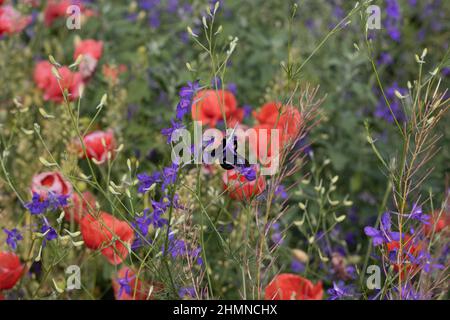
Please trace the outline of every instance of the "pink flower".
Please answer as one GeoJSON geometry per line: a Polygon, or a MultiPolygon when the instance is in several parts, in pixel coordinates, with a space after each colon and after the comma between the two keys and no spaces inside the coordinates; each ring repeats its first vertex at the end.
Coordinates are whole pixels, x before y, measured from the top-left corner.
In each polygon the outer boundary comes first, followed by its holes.
{"type": "Polygon", "coordinates": [[[88,39],[86,40],[80,41],[76,46],[74,54],[74,60],[76,60],[81,53],[84,56],[90,55],[93,59],[98,60],[101,58],[102,54],[103,46],[103,42],[101,41],[96,41],[92,39],[88,39]]]}
{"type": "Polygon", "coordinates": [[[32,179],[31,192],[39,194],[42,198],[46,198],[49,192],[59,195],[68,195],[72,193],[72,185],[66,180],[63,177],[60,172],[44,172],[34,176],[32,179]]]}
{"type": "Polygon", "coordinates": [[[44,11],[44,21],[46,26],[51,26],[56,19],[66,16],[66,12],[68,7],[73,4],[71,0],[64,0],[60,1],[56,0],[49,0],[47,4],[47,6],[44,11]]]}
{"type": "Polygon", "coordinates": [[[0,35],[7,34],[12,34],[21,32],[32,20],[31,16],[23,16],[10,5],[5,5],[0,8],[0,35]]]}
{"type": "Polygon", "coordinates": [[[36,85],[39,89],[43,89],[47,88],[50,84],[52,76],[53,76],[51,70],[52,66],[50,62],[46,61],[41,61],[36,64],[34,71],[34,81],[36,85]]]}
{"type": "MultiPolygon", "coordinates": [[[[98,164],[102,164],[107,160],[108,152],[110,152],[113,157],[116,144],[113,132],[110,128],[109,130],[105,131],[95,131],[85,136],[83,140],[86,150],[87,157],[94,160],[98,164]]],[[[85,156],[83,152],[82,148],[80,144],[78,144],[78,150],[81,157],[85,156]]]]}
{"type": "Polygon", "coordinates": [[[84,56],[80,64],[80,71],[84,79],[89,79],[93,74],[96,68],[98,61],[102,55],[103,45],[103,41],[96,41],[91,39],[87,39],[89,40],[80,41],[76,46],[74,54],[74,60],[76,60],[80,54],[84,56]]]}
{"type": "Polygon", "coordinates": [[[52,72],[52,65],[46,61],[41,61],[35,66],[34,75],[34,79],[36,86],[44,91],[44,99],[50,101],[59,102],[63,102],[63,90],[67,90],[69,94],[69,100],[74,100],[79,97],[79,90],[82,83],[82,78],[80,73],[76,72],[72,72],[69,68],[64,66],[57,69],[60,78],[59,81],[52,72]]]}

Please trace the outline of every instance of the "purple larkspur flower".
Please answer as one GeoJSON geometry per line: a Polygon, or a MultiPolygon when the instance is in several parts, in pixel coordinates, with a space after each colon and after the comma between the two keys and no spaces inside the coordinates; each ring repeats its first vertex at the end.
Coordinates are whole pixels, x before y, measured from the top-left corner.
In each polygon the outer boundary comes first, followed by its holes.
{"type": "Polygon", "coordinates": [[[176,118],[180,120],[182,120],[185,114],[189,113],[192,104],[192,100],[195,94],[199,89],[200,88],[198,80],[193,82],[187,82],[187,85],[182,87],[180,90],[179,95],[180,99],[176,110],[176,118]]]}
{"type": "Polygon", "coordinates": [[[399,42],[401,39],[400,22],[401,24],[401,15],[400,6],[397,0],[386,0],[386,17],[387,15],[386,24],[386,29],[388,33],[392,40],[399,42]]]}
{"type": "Polygon", "coordinates": [[[139,0],[138,4],[140,9],[147,11],[151,11],[150,10],[155,8],[160,4],[160,0],[139,0]]]}
{"type": "Polygon", "coordinates": [[[140,193],[144,193],[149,190],[149,189],[154,183],[158,183],[162,181],[161,178],[161,173],[157,171],[150,175],[149,175],[145,173],[141,173],[137,175],[137,178],[139,182],[138,187],[138,192],[140,193]]]}
{"type": "Polygon", "coordinates": [[[244,114],[244,118],[246,118],[250,116],[251,116],[253,108],[252,107],[252,106],[246,104],[246,105],[243,106],[244,114]]]}
{"type": "Polygon", "coordinates": [[[420,265],[425,273],[429,273],[433,270],[444,270],[445,268],[443,264],[437,263],[439,259],[436,259],[432,258],[430,254],[427,250],[427,248],[423,249],[422,249],[416,257],[414,255],[408,254],[411,261],[414,264],[420,265]]]}
{"type": "Polygon", "coordinates": [[[352,289],[353,288],[349,286],[345,286],[343,282],[339,281],[338,283],[334,282],[333,283],[333,287],[327,290],[327,292],[329,295],[329,300],[339,300],[351,297],[353,296],[352,289]]]}
{"type": "Polygon", "coordinates": [[[199,246],[191,250],[190,255],[191,259],[196,259],[196,263],[201,266],[202,264],[203,266],[203,260],[200,254],[201,252],[201,247],[199,246]]]}
{"type": "Polygon", "coordinates": [[[227,86],[227,90],[231,92],[233,95],[237,95],[237,85],[234,83],[228,83],[227,86]]]}
{"type": "Polygon", "coordinates": [[[222,87],[222,82],[220,77],[214,77],[211,82],[211,87],[219,89],[223,88],[222,87]]]}
{"type": "Polygon", "coordinates": [[[50,192],[47,199],[49,203],[49,205],[48,209],[55,211],[68,205],[68,200],[70,196],[69,194],[65,195],[60,195],[50,192]]]}
{"type": "MultiPolygon", "coordinates": [[[[186,255],[187,251],[187,249],[185,241],[181,239],[176,239],[173,233],[169,233],[169,242],[168,251],[173,259],[177,257],[186,255]]],[[[163,253],[164,253],[164,248],[162,249],[163,253]]]]}
{"type": "Polygon", "coordinates": [[[41,234],[45,234],[44,239],[42,243],[43,246],[46,246],[46,242],[49,241],[51,241],[57,238],[58,236],[58,235],[55,229],[51,226],[46,218],[43,219],[43,224],[40,230],[41,234]]]}
{"type": "Polygon", "coordinates": [[[179,289],[178,294],[181,299],[188,297],[189,298],[193,298],[196,296],[195,289],[194,287],[183,287],[179,289]]]}
{"type": "Polygon", "coordinates": [[[156,29],[160,27],[161,23],[160,16],[160,12],[158,11],[152,11],[148,18],[148,22],[151,28],[156,29]]]}
{"type": "Polygon", "coordinates": [[[162,177],[163,181],[162,186],[162,190],[165,190],[167,186],[174,184],[176,182],[179,166],[175,164],[171,164],[173,165],[164,168],[163,171],[162,177]]]}
{"type": "Polygon", "coordinates": [[[119,290],[118,297],[120,298],[124,291],[127,295],[131,295],[132,291],[131,285],[131,281],[135,278],[135,274],[131,277],[128,276],[129,270],[126,270],[126,272],[123,278],[119,278],[118,277],[117,282],[119,285],[119,290]]]}
{"type": "Polygon", "coordinates": [[[172,137],[174,132],[177,130],[182,129],[186,128],[185,127],[182,123],[172,119],[171,122],[172,126],[167,128],[162,129],[161,132],[163,135],[167,137],[167,144],[171,144],[173,141],[172,137]]]}
{"type": "Polygon", "coordinates": [[[407,89],[399,87],[395,81],[390,87],[388,87],[385,93],[387,99],[390,103],[390,110],[383,96],[381,95],[374,114],[377,118],[383,119],[389,123],[394,123],[394,117],[400,122],[404,122],[406,119],[401,103],[394,93],[397,91],[404,95],[408,93],[407,89]]]}
{"type": "Polygon", "coordinates": [[[285,200],[286,199],[288,198],[288,195],[284,186],[280,184],[280,185],[277,186],[275,190],[275,195],[280,198],[285,200]]]}
{"type": "Polygon", "coordinates": [[[145,209],[142,215],[142,216],[136,218],[134,223],[133,224],[134,228],[139,230],[143,237],[144,235],[144,237],[148,234],[148,230],[151,223],[151,220],[149,216],[149,209],[145,209]]]}
{"type": "Polygon", "coordinates": [[[378,62],[377,60],[378,65],[389,65],[393,63],[393,58],[391,54],[387,52],[382,52],[379,57],[378,62]]]}
{"type": "Polygon", "coordinates": [[[292,271],[296,273],[300,273],[304,272],[305,268],[305,264],[296,259],[292,259],[290,267],[292,271]]]}
{"type": "Polygon", "coordinates": [[[372,238],[373,245],[376,246],[393,241],[399,241],[400,237],[398,232],[391,232],[391,218],[389,213],[385,212],[381,219],[380,226],[380,230],[374,228],[367,225],[364,229],[366,235],[372,238]]]}
{"type": "Polygon", "coordinates": [[[430,225],[430,216],[426,214],[424,214],[422,209],[420,205],[414,204],[410,214],[409,215],[408,214],[409,218],[417,220],[424,224],[429,225],[430,225]]]}
{"type": "Polygon", "coordinates": [[[7,237],[6,242],[9,247],[13,250],[16,250],[17,248],[17,242],[18,242],[23,239],[23,237],[20,232],[17,228],[14,228],[10,230],[6,229],[8,228],[3,228],[3,231],[6,233],[7,237]]]}
{"type": "Polygon", "coordinates": [[[252,181],[256,180],[257,173],[256,172],[256,168],[253,166],[236,166],[237,171],[246,178],[247,181],[252,181]]]}
{"type": "Polygon", "coordinates": [[[32,200],[24,205],[30,212],[31,214],[35,215],[42,214],[48,211],[48,210],[55,211],[68,205],[68,199],[71,195],[60,195],[50,192],[49,192],[47,197],[41,197],[38,193],[33,193],[32,200]]]}
{"type": "Polygon", "coordinates": [[[30,212],[31,214],[36,215],[41,214],[46,212],[49,206],[49,202],[47,199],[43,198],[38,194],[37,193],[33,193],[32,200],[24,205],[30,212]]]}
{"type": "Polygon", "coordinates": [[[271,235],[271,239],[274,244],[278,246],[282,244],[284,241],[283,237],[280,231],[280,224],[278,223],[273,223],[271,227],[272,232],[271,235]]]}

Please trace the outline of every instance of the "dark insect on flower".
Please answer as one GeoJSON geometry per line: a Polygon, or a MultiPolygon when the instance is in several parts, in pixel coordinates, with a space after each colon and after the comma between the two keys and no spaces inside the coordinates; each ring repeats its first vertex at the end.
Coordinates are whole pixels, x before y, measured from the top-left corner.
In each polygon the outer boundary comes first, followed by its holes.
{"type": "MultiPolygon", "coordinates": [[[[215,157],[217,153],[221,153],[222,155],[219,160],[221,167],[226,170],[231,170],[236,169],[239,171],[244,170],[240,173],[247,177],[247,174],[250,178],[253,176],[253,172],[249,169],[250,165],[248,160],[239,155],[237,151],[238,149],[238,142],[236,136],[231,139],[224,138],[221,145],[216,149],[211,152],[211,156],[215,157]],[[233,145],[231,147],[231,140],[233,141],[233,145]],[[238,169],[241,168],[241,170],[238,169]]],[[[256,172],[254,172],[254,176],[251,181],[256,180],[256,172]]]]}

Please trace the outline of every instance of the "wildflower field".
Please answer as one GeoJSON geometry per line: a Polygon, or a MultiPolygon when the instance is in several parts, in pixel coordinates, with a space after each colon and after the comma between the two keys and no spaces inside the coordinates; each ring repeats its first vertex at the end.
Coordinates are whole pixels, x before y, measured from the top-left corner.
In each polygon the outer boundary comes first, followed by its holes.
{"type": "Polygon", "coordinates": [[[450,0],[220,0],[0,0],[0,300],[449,300],[450,215],[450,91],[450,0]]]}

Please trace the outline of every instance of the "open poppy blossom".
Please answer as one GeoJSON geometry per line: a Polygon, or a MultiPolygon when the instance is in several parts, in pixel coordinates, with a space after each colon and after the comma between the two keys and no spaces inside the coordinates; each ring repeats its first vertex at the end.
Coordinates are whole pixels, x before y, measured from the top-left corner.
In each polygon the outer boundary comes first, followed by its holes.
{"type": "Polygon", "coordinates": [[[234,169],[227,171],[223,173],[222,178],[224,184],[224,188],[232,199],[239,200],[249,199],[260,194],[265,190],[266,186],[265,180],[263,176],[257,176],[255,180],[249,181],[245,176],[234,169]]]}
{"type": "Polygon", "coordinates": [[[95,212],[96,204],[96,200],[94,195],[87,191],[81,194],[81,196],[77,193],[73,191],[71,198],[70,205],[64,208],[65,216],[65,220],[69,222],[73,219],[75,223],[79,223],[84,216],[88,214],[92,214],[95,212]]]}
{"type": "Polygon", "coordinates": [[[442,212],[442,213],[438,210],[431,215],[431,219],[429,224],[424,225],[424,229],[425,233],[427,236],[431,236],[434,229],[434,233],[439,233],[443,231],[450,223],[450,216],[447,212],[442,212]]]}
{"type": "Polygon", "coordinates": [[[234,111],[227,115],[227,125],[229,128],[233,128],[237,125],[238,125],[243,121],[244,115],[244,109],[240,108],[236,108],[234,111]]]}
{"type": "Polygon", "coordinates": [[[45,172],[35,175],[32,179],[31,192],[38,194],[43,198],[47,198],[49,192],[50,192],[56,195],[68,195],[72,193],[72,185],[66,180],[64,178],[60,172],[54,171],[56,172],[45,172]]]}
{"type": "MultiPolygon", "coordinates": [[[[112,158],[114,155],[114,150],[116,146],[116,142],[114,136],[113,131],[110,129],[106,131],[95,131],[88,134],[82,139],[86,149],[86,153],[88,158],[94,160],[98,164],[102,164],[106,162],[108,157],[108,153],[110,153],[112,158]]],[[[77,141],[79,156],[83,158],[85,155],[82,149],[81,144],[77,141]]]]}
{"type": "Polygon", "coordinates": [[[243,120],[243,112],[241,113],[237,107],[237,102],[235,97],[230,91],[224,90],[202,90],[197,93],[193,100],[192,113],[192,120],[199,121],[212,127],[215,127],[217,123],[223,119],[223,115],[233,123],[236,123],[243,120]]]}
{"type": "Polygon", "coordinates": [[[255,118],[263,127],[267,127],[273,129],[279,129],[280,131],[281,141],[286,142],[295,137],[299,132],[303,123],[302,117],[299,111],[295,108],[291,106],[284,106],[279,103],[273,102],[269,102],[261,107],[260,112],[254,112],[253,114],[255,118]]]}
{"type": "Polygon", "coordinates": [[[4,34],[10,35],[20,32],[29,25],[32,20],[31,16],[23,16],[16,10],[10,5],[5,5],[0,8],[0,36],[4,34]]]}
{"type": "Polygon", "coordinates": [[[24,270],[24,266],[20,262],[19,258],[16,254],[9,252],[0,252],[0,290],[7,290],[13,288],[22,275],[24,270]]]}
{"type": "Polygon", "coordinates": [[[79,97],[80,86],[83,84],[81,74],[78,72],[72,72],[69,68],[64,66],[57,69],[60,79],[58,79],[52,72],[53,65],[47,61],[41,61],[36,64],[34,71],[34,81],[37,87],[43,91],[44,95],[44,100],[57,102],[59,103],[64,100],[63,91],[67,90],[69,100],[74,100],[79,97]]]}
{"type": "Polygon", "coordinates": [[[91,249],[96,250],[101,250],[101,252],[111,264],[116,265],[122,263],[124,259],[128,256],[129,251],[128,248],[134,240],[134,232],[127,222],[120,220],[105,212],[100,212],[97,218],[89,214],[85,216],[81,219],[80,226],[81,233],[86,246],[91,249]],[[113,238],[119,239],[121,240],[113,240],[113,238]]]}
{"type": "Polygon", "coordinates": [[[116,277],[112,281],[112,286],[114,291],[114,295],[116,300],[148,300],[154,298],[154,293],[160,291],[163,287],[161,283],[154,284],[150,284],[139,279],[136,274],[130,267],[124,266],[118,272],[116,277]]]}
{"type": "Polygon", "coordinates": [[[67,14],[67,9],[73,4],[73,0],[49,0],[46,7],[44,11],[44,22],[46,26],[51,26],[57,19],[65,17],[67,14]]]}
{"type": "Polygon", "coordinates": [[[405,238],[402,242],[402,256],[399,264],[397,257],[399,253],[400,245],[400,241],[392,241],[386,244],[387,248],[388,255],[392,265],[394,266],[394,270],[397,272],[402,269],[402,278],[405,279],[406,277],[406,273],[413,273],[419,266],[414,260],[420,255],[421,246],[417,244],[413,243],[412,239],[409,235],[405,235],[405,238]]]}
{"type": "Polygon", "coordinates": [[[86,39],[88,40],[79,41],[76,45],[74,56],[75,61],[81,54],[83,58],[80,63],[79,68],[81,74],[84,80],[89,79],[94,73],[98,63],[98,60],[101,58],[103,49],[103,41],[96,41],[92,39],[86,39]]]}
{"type": "Polygon", "coordinates": [[[260,124],[252,128],[256,134],[255,138],[250,135],[250,144],[251,150],[255,153],[256,157],[262,165],[266,166],[270,166],[271,162],[271,158],[279,155],[281,151],[283,145],[282,136],[280,131],[276,132],[272,125],[266,124],[260,124]]]}
{"type": "Polygon", "coordinates": [[[279,274],[273,278],[273,279],[267,286],[265,290],[265,300],[321,300],[323,297],[323,292],[322,283],[320,282],[314,285],[310,280],[294,274],[279,274]]]}

